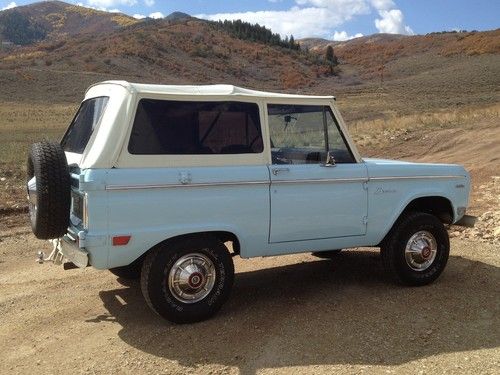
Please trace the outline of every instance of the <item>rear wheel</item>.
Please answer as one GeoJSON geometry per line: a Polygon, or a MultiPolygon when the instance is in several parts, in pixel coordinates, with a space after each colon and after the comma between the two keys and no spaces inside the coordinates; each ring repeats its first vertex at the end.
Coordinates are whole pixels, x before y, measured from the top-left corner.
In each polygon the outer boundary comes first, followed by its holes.
{"type": "Polygon", "coordinates": [[[406,215],[397,222],[385,241],[381,249],[381,253],[385,268],[393,279],[399,283],[415,286],[426,285],[438,278],[446,266],[449,254],[449,239],[446,229],[439,219],[427,213],[415,212],[406,215]]]}
{"type": "Polygon", "coordinates": [[[153,310],[166,319],[176,323],[190,323],[204,320],[214,315],[228,298],[231,290],[234,278],[234,267],[232,259],[224,244],[212,236],[201,236],[199,237],[190,237],[154,248],[145,259],[142,267],[141,280],[141,288],[147,303],[153,310]]]}

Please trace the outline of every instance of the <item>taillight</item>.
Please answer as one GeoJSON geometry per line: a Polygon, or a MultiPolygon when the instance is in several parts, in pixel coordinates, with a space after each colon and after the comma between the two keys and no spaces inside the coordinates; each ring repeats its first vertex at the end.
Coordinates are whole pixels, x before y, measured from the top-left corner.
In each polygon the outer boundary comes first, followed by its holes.
{"type": "Polygon", "coordinates": [[[89,223],[88,212],[88,198],[87,193],[81,193],[74,191],[72,193],[72,215],[78,219],[76,221],[72,220],[73,225],[78,225],[81,223],[85,230],[89,228],[88,221],[89,223]]]}
{"type": "Polygon", "coordinates": [[[115,236],[112,238],[112,242],[113,246],[123,246],[128,244],[130,240],[131,236],[130,235],[127,235],[123,236],[115,236]]]}

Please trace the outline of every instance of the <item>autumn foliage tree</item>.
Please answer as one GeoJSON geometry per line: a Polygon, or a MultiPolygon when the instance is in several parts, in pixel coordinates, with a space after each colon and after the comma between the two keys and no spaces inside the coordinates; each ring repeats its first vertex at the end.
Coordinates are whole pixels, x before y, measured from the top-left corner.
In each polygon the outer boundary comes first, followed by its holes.
{"type": "Polygon", "coordinates": [[[327,49],[326,50],[325,59],[330,69],[330,74],[334,75],[334,69],[338,64],[338,60],[331,45],[328,45],[327,49]]]}

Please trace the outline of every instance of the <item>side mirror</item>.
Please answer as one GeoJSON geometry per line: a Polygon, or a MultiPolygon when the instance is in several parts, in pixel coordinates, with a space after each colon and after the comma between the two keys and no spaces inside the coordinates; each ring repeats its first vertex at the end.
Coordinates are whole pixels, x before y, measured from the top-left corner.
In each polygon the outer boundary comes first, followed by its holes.
{"type": "Polygon", "coordinates": [[[290,115],[285,115],[284,118],[285,125],[284,129],[286,130],[288,126],[291,122],[293,120],[297,121],[297,118],[290,115]]]}
{"type": "Polygon", "coordinates": [[[334,158],[330,152],[329,150],[326,155],[326,159],[324,164],[321,165],[324,167],[334,167],[336,166],[336,162],[334,158]]]}

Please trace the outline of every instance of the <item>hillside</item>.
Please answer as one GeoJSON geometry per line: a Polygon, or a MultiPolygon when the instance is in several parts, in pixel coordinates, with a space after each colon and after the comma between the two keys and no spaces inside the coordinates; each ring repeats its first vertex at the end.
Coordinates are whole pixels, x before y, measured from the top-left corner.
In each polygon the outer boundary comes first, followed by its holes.
{"type": "Polygon", "coordinates": [[[74,103],[80,100],[86,87],[94,82],[109,79],[125,79],[138,82],[180,84],[229,83],[258,89],[319,94],[336,94],[346,119],[357,120],[467,107],[492,105],[500,100],[500,30],[464,33],[440,33],[412,36],[377,34],[339,43],[312,38],[299,41],[305,47],[301,51],[243,38],[240,32],[177,12],[165,19],[137,21],[124,16],[123,22],[110,23],[113,18],[122,16],[88,9],[56,1],[51,1],[17,8],[19,12],[25,12],[38,24],[53,31],[41,42],[0,52],[0,100],[8,102],[39,102],[74,103]],[[324,62],[324,49],[329,43],[333,44],[340,61],[340,75],[331,77],[324,62]],[[56,18],[53,14],[65,15],[58,18],[66,20],[57,27],[48,21],[56,18]]]}
{"type": "Polygon", "coordinates": [[[66,3],[61,1],[45,1],[24,6],[20,6],[0,12],[0,23],[1,39],[21,45],[30,44],[39,40],[52,39],[60,39],[79,34],[89,34],[106,33],[139,22],[132,17],[118,13],[109,13],[66,3]]]}
{"type": "Polygon", "coordinates": [[[410,36],[385,34],[378,34],[357,38],[343,42],[335,42],[324,39],[310,38],[299,40],[300,44],[311,51],[323,54],[328,44],[333,46],[336,54],[342,62],[359,67],[365,74],[377,72],[385,65],[396,60],[408,57],[430,54],[437,56],[449,57],[458,55],[467,56],[475,56],[489,54],[500,54],[500,29],[483,32],[449,32],[410,36]]]}
{"type": "MultiPolygon", "coordinates": [[[[0,53],[0,80],[5,88],[0,96],[23,98],[24,94],[19,85],[25,83],[32,86],[33,82],[48,82],[39,86],[46,89],[57,82],[58,87],[56,91],[64,97],[81,79],[85,82],[118,77],[145,82],[181,83],[194,82],[198,83],[227,82],[268,89],[308,87],[314,82],[325,66],[311,63],[306,55],[296,51],[243,40],[233,37],[213,24],[197,19],[184,18],[173,21],[165,20],[149,20],[107,33],[82,34],[59,40],[48,40],[34,45],[0,53]],[[59,77],[54,83],[54,75],[59,77]]],[[[31,90],[34,100],[42,96],[31,90]]],[[[85,88],[80,86],[80,92],[85,88]]]]}

